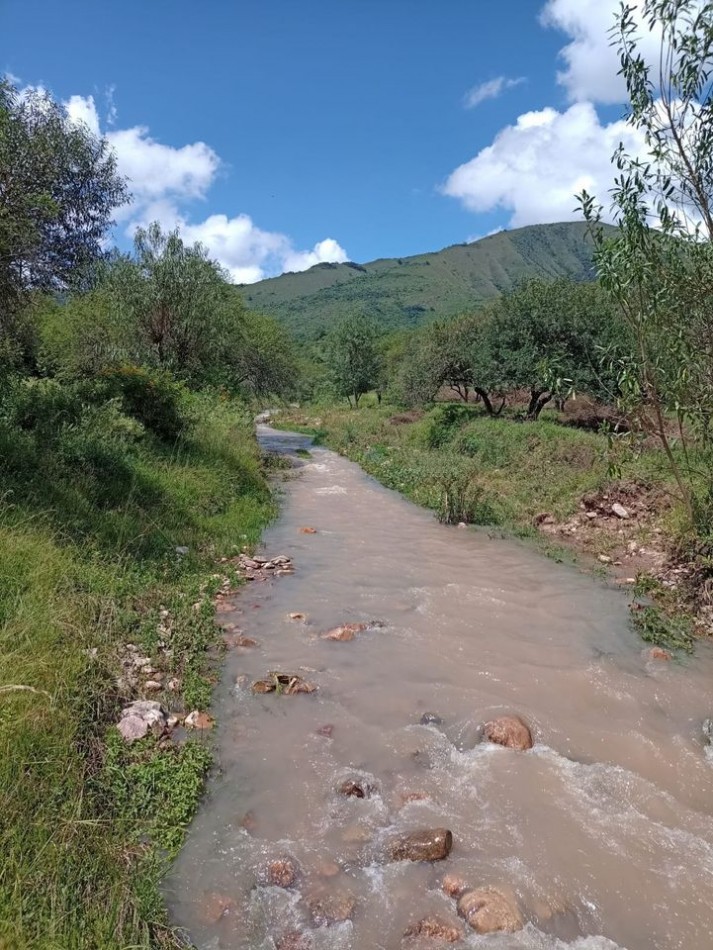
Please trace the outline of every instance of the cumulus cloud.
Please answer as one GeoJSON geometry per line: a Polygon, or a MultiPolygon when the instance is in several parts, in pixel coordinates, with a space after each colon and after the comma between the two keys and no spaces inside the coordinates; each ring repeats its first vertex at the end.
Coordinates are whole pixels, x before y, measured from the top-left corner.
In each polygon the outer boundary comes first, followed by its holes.
{"type": "Polygon", "coordinates": [[[464,97],[463,103],[465,108],[470,109],[475,107],[487,100],[497,98],[504,92],[509,89],[519,85],[525,81],[524,77],[514,78],[509,78],[504,76],[500,76],[493,79],[480,83],[469,90],[464,97]]]}
{"type": "Polygon", "coordinates": [[[622,120],[602,124],[592,103],[580,102],[563,112],[550,108],[526,113],[498,133],[492,144],[483,149],[472,159],[454,170],[442,187],[444,193],[460,200],[468,209],[478,212],[505,210],[511,212],[510,227],[580,218],[574,196],[583,189],[595,194],[607,209],[607,192],[612,186],[615,173],[610,158],[621,141],[633,155],[644,151],[643,136],[622,120]]]}
{"type": "Polygon", "coordinates": [[[220,158],[210,146],[200,141],[178,147],[170,146],[155,140],[146,126],[139,125],[122,129],[114,128],[117,117],[112,88],[107,92],[108,114],[102,124],[94,97],[73,95],[64,104],[71,121],[84,123],[94,134],[101,134],[103,123],[110,128],[103,133],[116,154],[118,171],[127,178],[134,201],[117,215],[130,235],[140,226],[157,220],[164,229],[178,228],[186,242],[201,242],[237,283],[249,283],[287,271],[304,270],[322,261],[339,262],[348,260],[346,252],[332,237],[317,242],[311,250],[297,250],[288,235],[260,229],[246,213],[230,217],[225,214],[212,214],[202,221],[188,220],[183,203],[205,198],[221,167],[220,158]]]}
{"type": "MultiPolygon", "coordinates": [[[[625,85],[622,77],[618,75],[620,64],[610,33],[621,6],[620,0],[548,0],[540,15],[543,25],[556,28],[567,34],[571,39],[560,52],[566,68],[557,74],[558,80],[565,88],[571,101],[593,101],[603,103],[622,103],[626,97],[625,85]]],[[[640,50],[647,62],[657,62],[661,36],[660,31],[649,31],[642,14],[643,0],[629,0],[629,5],[635,8],[634,16],[640,26],[640,50]]]]}

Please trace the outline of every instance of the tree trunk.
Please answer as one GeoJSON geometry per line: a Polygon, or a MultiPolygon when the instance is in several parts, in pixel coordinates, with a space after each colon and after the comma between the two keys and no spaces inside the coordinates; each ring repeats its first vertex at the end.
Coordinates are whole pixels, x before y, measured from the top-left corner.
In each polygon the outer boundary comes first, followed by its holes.
{"type": "Polygon", "coordinates": [[[527,413],[527,418],[532,421],[536,421],[545,405],[552,399],[552,392],[531,391],[531,398],[527,413]]]}
{"type": "Polygon", "coordinates": [[[482,401],[488,415],[493,416],[496,414],[494,408],[487,392],[487,391],[479,387],[474,387],[474,391],[482,401]]]}

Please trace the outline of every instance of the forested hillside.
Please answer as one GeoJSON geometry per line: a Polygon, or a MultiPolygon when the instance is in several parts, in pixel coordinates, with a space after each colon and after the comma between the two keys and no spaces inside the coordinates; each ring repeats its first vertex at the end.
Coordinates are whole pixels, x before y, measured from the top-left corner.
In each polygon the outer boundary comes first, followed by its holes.
{"type": "Polygon", "coordinates": [[[460,313],[513,288],[529,277],[554,278],[565,277],[578,282],[594,278],[592,261],[593,245],[585,224],[581,222],[537,225],[498,233],[469,244],[454,245],[437,252],[402,258],[382,259],[365,264],[319,264],[304,272],[287,274],[241,287],[243,298],[250,308],[280,318],[296,336],[305,339],[318,337],[336,320],[348,314],[367,314],[386,330],[412,326],[460,313]]]}

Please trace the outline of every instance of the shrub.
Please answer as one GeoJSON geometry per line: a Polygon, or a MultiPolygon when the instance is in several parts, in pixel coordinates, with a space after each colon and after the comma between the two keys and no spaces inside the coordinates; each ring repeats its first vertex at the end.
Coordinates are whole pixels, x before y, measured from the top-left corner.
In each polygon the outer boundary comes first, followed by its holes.
{"type": "Polygon", "coordinates": [[[162,440],[172,442],[184,434],[190,424],[187,412],[187,394],[181,385],[174,380],[170,373],[131,365],[105,371],[101,378],[106,384],[110,393],[121,400],[124,412],[140,422],[145,428],[162,440]]]}

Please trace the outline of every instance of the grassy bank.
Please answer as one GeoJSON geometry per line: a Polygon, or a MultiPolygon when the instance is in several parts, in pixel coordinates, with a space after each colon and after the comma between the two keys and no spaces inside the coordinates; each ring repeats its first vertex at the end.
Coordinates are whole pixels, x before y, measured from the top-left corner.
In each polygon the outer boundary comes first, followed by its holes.
{"type": "Polygon", "coordinates": [[[662,453],[653,448],[620,455],[614,476],[612,448],[606,435],[562,424],[552,413],[535,422],[522,422],[510,417],[490,418],[477,406],[441,404],[427,411],[398,412],[392,407],[366,406],[356,411],[340,405],[288,412],[281,424],[316,433],[318,440],[352,459],[381,482],[434,511],[442,522],[475,524],[535,540],[550,556],[572,558],[600,573],[609,572],[613,581],[654,598],[656,607],[633,612],[634,623],[648,642],[689,649],[694,619],[700,621],[700,633],[709,629],[684,573],[677,573],[675,553],[680,512],[671,497],[668,471],[662,453]],[[615,504],[622,506],[630,517],[621,519],[612,511],[615,504]]]}
{"type": "MultiPolygon", "coordinates": [[[[195,809],[210,760],[209,740],[198,734],[183,744],[149,737],[127,746],[113,727],[125,702],[143,696],[143,683],[126,675],[127,642],[151,659],[164,688],[147,696],[180,713],[208,706],[218,650],[212,594],[222,580],[215,574],[215,559],[255,543],[274,510],[248,417],[237,405],[194,395],[185,410],[192,422],[172,438],[160,437],[108,404],[95,410],[83,402],[79,422],[65,423],[70,411],[29,424],[19,423],[15,397],[12,419],[0,418],[0,612],[0,947],[55,950],[173,946],[157,885],[195,809]],[[100,426],[92,426],[92,412],[104,413],[100,426]]],[[[43,392],[44,409],[58,394],[43,392]]]]}

